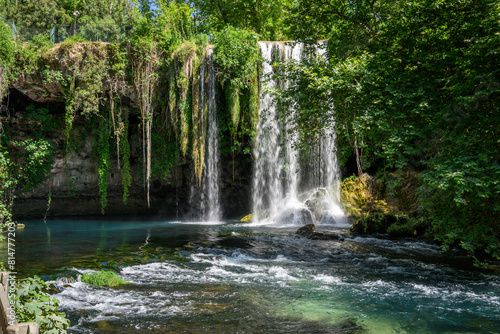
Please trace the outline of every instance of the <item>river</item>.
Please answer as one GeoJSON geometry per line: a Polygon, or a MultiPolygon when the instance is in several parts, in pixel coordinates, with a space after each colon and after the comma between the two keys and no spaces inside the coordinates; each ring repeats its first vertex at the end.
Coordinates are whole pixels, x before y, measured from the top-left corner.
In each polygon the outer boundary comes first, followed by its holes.
{"type": "Polygon", "coordinates": [[[232,222],[193,223],[155,220],[135,220],[125,219],[101,220],[56,219],[45,222],[29,221],[16,235],[16,265],[20,276],[40,275],[45,279],[56,281],[54,294],[61,302],[60,308],[71,320],[70,333],[500,333],[500,274],[472,267],[469,260],[458,251],[444,252],[435,244],[420,240],[391,240],[384,236],[353,236],[348,230],[327,226],[319,226],[317,231],[342,235],[344,240],[311,240],[295,234],[297,227],[255,226],[232,222]],[[96,287],[80,282],[80,274],[101,269],[114,269],[122,278],[130,283],[117,288],[96,287]]]}

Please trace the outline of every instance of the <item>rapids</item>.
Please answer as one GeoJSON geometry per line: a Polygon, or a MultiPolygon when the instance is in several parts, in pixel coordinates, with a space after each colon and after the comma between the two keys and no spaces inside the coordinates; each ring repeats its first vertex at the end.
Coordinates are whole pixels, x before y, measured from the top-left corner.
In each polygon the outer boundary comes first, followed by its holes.
{"type": "Polygon", "coordinates": [[[55,280],[56,296],[61,302],[60,309],[68,314],[72,322],[71,333],[358,333],[363,329],[369,333],[497,333],[500,326],[500,276],[492,272],[471,267],[468,260],[459,252],[444,253],[437,245],[417,240],[391,240],[384,237],[360,237],[334,225],[320,225],[319,231],[344,235],[344,240],[310,240],[294,234],[297,227],[256,226],[227,222],[126,221],[118,219],[114,221],[88,220],[49,220],[47,224],[31,222],[30,228],[18,233],[18,270],[21,275],[42,275],[46,279],[55,280]],[[80,274],[103,269],[115,269],[129,284],[117,288],[95,287],[79,281],[80,274]]]}

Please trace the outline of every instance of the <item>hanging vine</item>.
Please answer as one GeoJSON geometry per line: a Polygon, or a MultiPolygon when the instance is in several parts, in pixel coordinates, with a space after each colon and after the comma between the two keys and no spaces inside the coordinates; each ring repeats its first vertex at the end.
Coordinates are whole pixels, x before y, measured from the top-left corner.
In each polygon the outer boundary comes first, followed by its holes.
{"type": "MultiPolygon", "coordinates": [[[[188,41],[180,45],[173,54],[173,66],[176,79],[176,84],[179,97],[174,99],[177,103],[176,105],[178,112],[178,120],[175,120],[174,127],[177,130],[180,147],[183,157],[186,157],[188,151],[190,128],[190,121],[192,117],[192,107],[196,104],[192,101],[192,96],[189,95],[189,91],[191,87],[190,83],[192,83],[194,71],[199,66],[199,60],[197,52],[197,46],[194,42],[188,41]]],[[[171,114],[170,118],[176,118],[176,116],[171,114]]]]}
{"type": "MultiPolygon", "coordinates": [[[[192,93],[192,112],[193,134],[193,159],[195,176],[198,186],[201,186],[205,150],[206,130],[206,113],[208,105],[207,101],[207,97],[205,93],[207,85],[206,80],[207,76],[205,70],[206,61],[202,61],[201,66],[196,66],[193,76],[192,93]],[[203,85],[203,90],[200,91],[200,85],[203,85]],[[203,78],[203,82],[199,81],[203,78]],[[204,75],[200,76],[201,72],[204,75]]],[[[206,54],[201,57],[205,60],[206,54]]]]}
{"type": "Polygon", "coordinates": [[[109,142],[110,132],[109,119],[102,117],[99,120],[99,127],[98,125],[99,136],[97,145],[98,165],[99,189],[100,198],[101,202],[101,211],[103,215],[105,208],[107,205],[107,196],[108,176],[110,168],[110,147],[109,142]]]}
{"type": "Polygon", "coordinates": [[[80,110],[82,115],[86,116],[99,114],[99,108],[104,98],[104,80],[106,77],[108,69],[108,52],[104,43],[80,43],[74,44],[62,45],[59,50],[61,59],[60,62],[73,74],[70,74],[70,83],[66,93],[66,115],[65,119],[66,129],[66,136],[69,141],[76,111],[80,110]]]}
{"type": "Polygon", "coordinates": [[[146,196],[148,207],[150,206],[150,189],[151,167],[151,153],[152,147],[151,133],[154,113],[153,98],[157,88],[158,78],[158,71],[162,54],[161,50],[154,41],[145,39],[135,45],[132,50],[131,60],[133,79],[133,83],[141,115],[141,125],[143,149],[143,160],[144,182],[146,189],[146,196]]]}
{"type": "Polygon", "coordinates": [[[123,123],[123,130],[120,135],[120,141],[119,141],[122,154],[122,165],[121,169],[122,175],[123,197],[123,203],[127,202],[129,195],[129,188],[132,184],[132,180],[130,164],[130,147],[128,139],[128,130],[129,126],[128,113],[126,109],[118,114],[122,117],[123,123]]]}

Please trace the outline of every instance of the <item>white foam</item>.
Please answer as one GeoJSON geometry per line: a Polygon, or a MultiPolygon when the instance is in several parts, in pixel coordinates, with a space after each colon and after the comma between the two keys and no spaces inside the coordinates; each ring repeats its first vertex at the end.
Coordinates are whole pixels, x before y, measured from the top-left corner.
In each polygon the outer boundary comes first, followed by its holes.
{"type": "Polygon", "coordinates": [[[319,274],[315,276],[313,276],[313,280],[314,279],[325,284],[337,284],[335,285],[341,284],[343,283],[341,279],[339,277],[331,276],[323,274],[319,274]]]}

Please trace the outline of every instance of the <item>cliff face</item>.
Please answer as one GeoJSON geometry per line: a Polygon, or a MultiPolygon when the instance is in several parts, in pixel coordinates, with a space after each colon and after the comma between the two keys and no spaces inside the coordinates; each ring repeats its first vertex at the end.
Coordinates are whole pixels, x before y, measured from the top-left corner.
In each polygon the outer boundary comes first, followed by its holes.
{"type": "MultiPolygon", "coordinates": [[[[87,129],[77,124],[71,134],[79,137],[76,147],[65,154],[64,143],[58,130],[49,139],[56,147],[56,152],[53,157],[50,173],[42,184],[32,191],[27,192],[20,189],[16,191],[17,197],[14,202],[13,211],[15,219],[32,218],[39,218],[45,216],[92,215],[101,215],[101,203],[99,189],[98,167],[95,150],[96,142],[96,131],[87,129]]],[[[189,194],[191,174],[190,166],[186,163],[172,169],[168,178],[162,179],[158,178],[154,180],[151,193],[151,205],[148,209],[142,178],[142,168],[140,146],[140,140],[137,133],[132,132],[129,139],[132,147],[130,156],[132,183],[129,189],[130,195],[126,203],[123,203],[122,171],[119,167],[116,157],[112,158],[108,178],[107,198],[108,202],[104,210],[106,214],[161,214],[170,216],[183,215],[190,209],[186,205],[189,194]]],[[[30,137],[31,133],[22,119],[12,117],[8,120],[3,120],[4,125],[9,126],[14,141],[21,141],[30,137]]],[[[16,163],[23,163],[17,159],[16,163]]],[[[21,110],[16,114],[22,114],[21,110]]]]}
{"type": "MultiPolygon", "coordinates": [[[[56,147],[49,174],[41,185],[29,192],[17,189],[13,209],[14,219],[40,218],[46,216],[102,215],[99,188],[98,165],[96,155],[96,146],[97,130],[88,127],[77,121],[72,131],[72,137],[76,139],[76,144],[65,154],[64,128],[57,127],[51,132],[43,136],[56,147]]],[[[197,203],[188,199],[199,190],[194,179],[194,168],[191,161],[180,158],[178,165],[172,168],[166,177],[153,177],[150,195],[150,207],[147,206],[143,175],[141,136],[136,125],[132,125],[129,130],[130,160],[132,181],[129,190],[130,194],[125,204],[123,200],[122,170],[114,153],[110,161],[110,170],[108,174],[107,204],[104,210],[106,215],[123,214],[138,214],[159,215],[174,219],[197,219],[197,203]]],[[[225,217],[236,217],[250,211],[250,182],[251,170],[236,162],[235,175],[234,179],[231,159],[222,159],[221,164],[221,197],[222,209],[225,217]]],[[[33,136],[33,132],[41,126],[24,118],[26,111],[22,110],[22,101],[17,101],[16,113],[8,118],[2,116],[2,122],[12,139],[7,146],[12,151],[16,151],[13,141],[22,141],[33,136]]],[[[16,158],[12,155],[15,163],[23,164],[23,158],[16,158]]],[[[25,97],[24,103],[33,101],[25,97]]]]}
{"type": "MultiPolygon", "coordinates": [[[[106,214],[161,214],[171,217],[199,219],[202,205],[196,200],[205,196],[198,194],[204,189],[196,184],[194,174],[194,164],[189,150],[194,148],[194,137],[203,133],[197,123],[205,124],[208,99],[205,88],[204,106],[199,106],[199,74],[183,72],[185,65],[178,58],[165,73],[157,73],[161,78],[152,95],[155,115],[150,130],[156,126],[152,145],[153,157],[149,208],[146,199],[143,146],[144,115],[137,98],[137,89],[127,76],[126,71],[119,75],[113,64],[131,64],[134,58],[130,48],[120,49],[123,63],[113,61],[119,55],[112,45],[104,43],[77,43],[70,45],[57,45],[40,58],[36,70],[27,70],[11,86],[7,104],[9,113],[0,115],[0,121],[9,127],[10,135],[15,139],[7,145],[9,151],[17,152],[21,150],[14,142],[32,138],[36,129],[43,129],[43,139],[53,144],[57,150],[51,160],[51,169],[45,181],[34,190],[24,191],[19,187],[16,191],[13,213],[16,219],[49,216],[84,215],[101,215],[101,201],[98,162],[99,121],[104,119],[111,123],[110,108],[111,100],[116,107],[127,111],[119,117],[128,118],[128,140],[130,148],[130,174],[132,178],[127,201],[123,203],[122,171],[119,164],[114,135],[117,128],[110,129],[110,168],[108,172],[106,214]],[[32,104],[38,109],[46,108],[49,115],[58,120],[54,130],[46,131],[46,127],[55,121],[37,122],[37,112],[29,114],[28,110],[32,104]],[[181,136],[184,149],[183,155],[173,148],[178,146],[181,136]],[[162,173],[154,172],[163,159],[166,163],[162,173]],[[69,141],[74,143],[69,144],[64,131],[72,127],[69,141]],[[163,140],[171,143],[163,146],[163,140]],[[162,145],[160,152],[156,149],[162,145]]],[[[241,146],[233,157],[226,146],[220,160],[220,200],[224,217],[237,217],[250,212],[251,156],[243,154],[241,146]]],[[[218,115],[220,122],[226,124],[224,94],[217,82],[218,115]]],[[[10,156],[20,166],[23,162],[22,154],[14,154],[10,156]]],[[[203,163],[197,160],[198,171],[203,163]]],[[[204,77],[206,87],[208,78],[207,73],[204,77]]]]}

